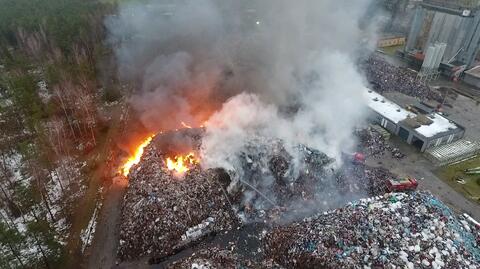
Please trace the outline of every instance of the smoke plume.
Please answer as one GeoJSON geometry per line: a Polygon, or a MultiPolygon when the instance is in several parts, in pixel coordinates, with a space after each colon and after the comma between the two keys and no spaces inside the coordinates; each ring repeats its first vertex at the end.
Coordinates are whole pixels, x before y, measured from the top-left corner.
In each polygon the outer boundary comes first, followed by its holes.
{"type": "MultiPolygon", "coordinates": [[[[375,16],[366,13],[371,10],[370,0],[301,0],[297,1],[281,0],[246,1],[222,0],[180,1],[144,1],[140,3],[120,5],[118,14],[109,18],[106,23],[109,33],[109,41],[114,45],[120,77],[138,86],[130,99],[143,124],[153,132],[181,127],[181,121],[193,126],[199,126],[208,119],[201,152],[202,165],[206,168],[220,167],[240,173],[239,155],[256,149],[251,144],[270,143],[271,139],[282,140],[286,150],[294,159],[293,164],[300,163],[294,149],[299,143],[319,150],[337,158],[342,151],[349,151],[354,143],[352,136],[353,129],[365,119],[365,112],[362,93],[367,83],[357,68],[358,55],[370,53],[375,43],[375,16]]],[[[301,169],[301,165],[294,165],[293,170],[301,169]]],[[[261,188],[268,188],[264,181],[261,188]]]]}

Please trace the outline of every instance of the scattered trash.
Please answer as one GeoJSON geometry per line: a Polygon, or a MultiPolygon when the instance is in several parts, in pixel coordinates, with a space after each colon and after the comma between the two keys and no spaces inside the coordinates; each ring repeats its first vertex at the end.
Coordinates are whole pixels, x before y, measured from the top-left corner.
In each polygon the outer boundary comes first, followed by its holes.
{"type": "Polygon", "coordinates": [[[267,257],[288,268],[426,268],[480,268],[480,228],[465,215],[455,216],[448,207],[428,193],[420,192],[406,193],[393,193],[374,198],[364,199],[341,208],[282,227],[275,228],[265,236],[264,247],[267,257]]]}
{"type": "Polygon", "coordinates": [[[392,91],[399,92],[409,96],[415,97],[421,100],[434,100],[441,103],[445,100],[439,92],[432,89],[417,79],[416,74],[407,68],[394,66],[379,57],[371,56],[364,62],[363,67],[366,73],[368,81],[369,81],[375,91],[382,93],[392,91]]]}

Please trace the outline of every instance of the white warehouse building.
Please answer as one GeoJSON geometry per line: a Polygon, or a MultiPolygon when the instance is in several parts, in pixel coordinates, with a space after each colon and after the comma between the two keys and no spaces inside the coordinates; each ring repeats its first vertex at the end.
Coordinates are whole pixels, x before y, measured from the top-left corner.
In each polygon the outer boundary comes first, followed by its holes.
{"type": "Polygon", "coordinates": [[[363,94],[368,106],[372,112],[370,119],[375,123],[381,126],[393,134],[397,135],[409,144],[413,145],[422,152],[430,148],[451,143],[464,137],[465,128],[450,120],[444,116],[435,112],[428,114],[416,114],[405,109],[372,90],[368,90],[363,94]]]}

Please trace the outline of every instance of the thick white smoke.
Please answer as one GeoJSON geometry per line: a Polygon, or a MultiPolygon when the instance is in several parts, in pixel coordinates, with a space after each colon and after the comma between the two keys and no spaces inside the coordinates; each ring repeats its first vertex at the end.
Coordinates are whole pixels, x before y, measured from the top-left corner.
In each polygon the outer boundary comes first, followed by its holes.
{"type": "Polygon", "coordinates": [[[329,0],[327,1],[276,1],[274,6],[271,1],[262,2],[257,8],[262,11],[259,20],[260,36],[254,42],[259,42],[261,48],[268,48],[262,59],[266,66],[257,66],[265,82],[262,91],[256,92],[254,96],[242,94],[231,98],[211,119],[207,125],[207,134],[203,141],[202,155],[205,167],[229,166],[232,154],[240,151],[240,145],[254,135],[278,138],[293,146],[300,143],[320,150],[334,157],[339,157],[342,151],[349,151],[354,143],[352,134],[354,127],[363,123],[365,115],[365,107],[362,96],[366,84],[363,76],[358,72],[356,63],[359,52],[367,53],[375,42],[373,27],[360,27],[370,1],[347,1],[329,0]],[[285,106],[294,106],[294,112],[278,113],[285,106]]]}
{"type": "MultiPolygon", "coordinates": [[[[339,158],[341,151],[349,151],[354,143],[352,134],[354,127],[364,122],[365,108],[362,96],[366,83],[356,64],[359,57],[369,53],[375,43],[375,14],[368,14],[371,0],[265,0],[259,1],[211,0],[168,1],[164,0],[120,5],[119,14],[108,19],[106,24],[110,34],[109,40],[114,44],[121,78],[136,82],[137,88],[130,100],[144,125],[152,131],[181,127],[181,121],[198,126],[208,118],[206,133],[202,140],[201,163],[204,168],[222,167],[242,175],[241,155],[265,144],[281,140],[286,150],[293,158],[292,164],[299,163],[291,173],[297,173],[301,166],[295,147],[301,143],[339,158]]],[[[263,187],[268,184],[258,183],[263,187]]]]}

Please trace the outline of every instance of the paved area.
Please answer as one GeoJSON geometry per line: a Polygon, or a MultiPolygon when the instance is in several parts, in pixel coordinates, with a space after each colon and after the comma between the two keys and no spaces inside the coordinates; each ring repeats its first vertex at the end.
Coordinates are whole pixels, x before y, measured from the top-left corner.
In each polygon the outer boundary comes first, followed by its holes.
{"type": "Polygon", "coordinates": [[[380,166],[389,169],[394,173],[400,176],[412,176],[419,179],[419,189],[423,190],[427,190],[439,198],[458,213],[467,213],[476,219],[480,221],[480,205],[477,203],[468,199],[453,189],[446,183],[434,174],[435,167],[420,153],[413,147],[405,143],[398,138],[392,136],[390,143],[399,148],[402,153],[406,154],[405,158],[400,160],[391,158],[387,153],[386,155],[380,159],[371,159],[367,160],[367,164],[378,167],[380,166]]]}
{"type": "MultiPolygon", "coordinates": [[[[428,190],[440,198],[444,202],[459,212],[466,212],[472,215],[475,219],[480,220],[480,204],[466,198],[461,194],[457,192],[441,179],[434,174],[435,168],[429,161],[424,158],[422,154],[412,147],[394,136],[390,142],[400,149],[406,156],[403,160],[399,160],[388,158],[383,158],[380,165],[377,160],[368,160],[373,166],[383,166],[402,176],[409,175],[420,179],[424,178],[420,183],[420,189],[428,190]]],[[[447,106],[444,106],[444,111],[448,117],[466,128],[465,139],[475,141],[480,141],[480,104],[476,101],[468,97],[452,92],[446,100],[447,106]]],[[[392,100],[403,106],[415,103],[417,99],[398,93],[392,92],[385,95],[392,100]]]]}
{"type": "MultiPolygon", "coordinates": [[[[468,140],[475,140],[480,141],[480,103],[465,96],[459,95],[452,93],[446,100],[446,104],[443,108],[443,111],[449,116],[447,117],[466,128],[465,138],[468,140]]],[[[402,106],[413,104],[418,100],[414,98],[400,93],[390,92],[385,94],[386,97],[402,106]]]]}

